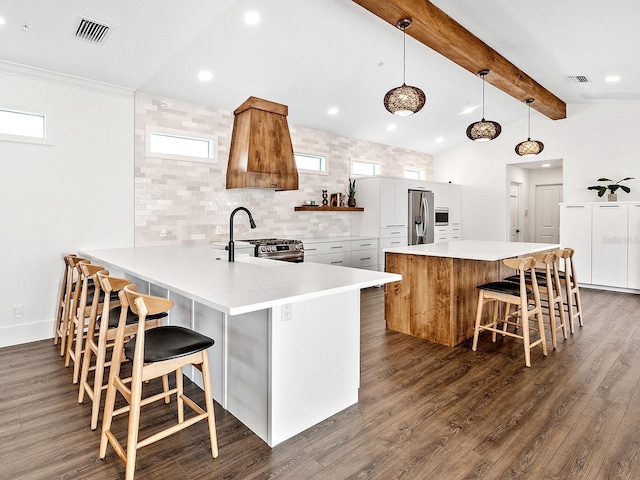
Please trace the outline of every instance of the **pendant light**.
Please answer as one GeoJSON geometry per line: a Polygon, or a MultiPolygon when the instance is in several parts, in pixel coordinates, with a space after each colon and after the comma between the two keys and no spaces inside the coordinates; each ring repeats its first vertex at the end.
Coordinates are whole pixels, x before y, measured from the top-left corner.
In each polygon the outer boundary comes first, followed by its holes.
{"type": "Polygon", "coordinates": [[[515,151],[518,155],[523,156],[530,156],[539,154],[544,148],[544,146],[542,142],[535,140],[531,140],[530,135],[530,127],[531,103],[535,100],[531,99],[527,99],[525,102],[528,106],[528,136],[527,140],[520,143],[515,147],[515,151]]]}
{"type": "Polygon", "coordinates": [[[412,21],[408,18],[398,20],[397,27],[403,31],[403,82],[402,86],[390,90],[384,97],[384,105],[387,110],[393,114],[400,116],[408,116],[418,112],[423,108],[426,99],[423,91],[417,87],[406,85],[405,79],[406,61],[406,30],[410,25],[412,21]]]}
{"type": "Polygon", "coordinates": [[[477,142],[484,142],[492,140],[499,136],[501,132],[501,127],[499,123],[493,121],[485,120],[484,115],[484,110],[485,102],[484,93],[485,77],[489,72],[489,70],[483,70],[477,73],[482,79],[482,119],[469,125],[466,131],[467,138],[477,142]]]}

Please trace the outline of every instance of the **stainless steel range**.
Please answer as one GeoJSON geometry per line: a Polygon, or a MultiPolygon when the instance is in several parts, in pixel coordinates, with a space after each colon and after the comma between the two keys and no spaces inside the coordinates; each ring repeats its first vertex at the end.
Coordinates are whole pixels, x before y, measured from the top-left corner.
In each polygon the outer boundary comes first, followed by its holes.
{"type": "Polygon", "coordinates": [[[294,240],[272,238],[268,239],[263,239],[243,240],[255,246],[254,256],[263,258],[299,263],[304,261],[304,251],[303,242],[299,240],[294,240]]]}

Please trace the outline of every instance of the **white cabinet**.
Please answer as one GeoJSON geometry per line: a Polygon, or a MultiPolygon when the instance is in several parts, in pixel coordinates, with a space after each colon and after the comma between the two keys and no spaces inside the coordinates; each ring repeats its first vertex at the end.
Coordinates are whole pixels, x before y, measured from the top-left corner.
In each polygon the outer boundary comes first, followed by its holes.
{"type": "Polygon", "coordinates": [[[600,286],[640,290],[640,202],[592,202],[579,204],[560,204],[560,241],[563,247],[572,247],[575,251],[574,259],[578,282],[600,286]]]}
{"type": "Polygon", "coordinates": [[[381,228],[406,227],[408,223],[408,188],[405,180],[389,178],[380,178],[380,224],[381,228]]]}
{"type": "Polygon", "coordinates": [[[304,240],[305,262],[311,262],[350,267],[378,270],[378,251],[379,243],[377,238],[361,238],[353,239],[348,237],[339,239],[329,237],[327,238],[304,240]]]}
{"type": "Polygon", "coordinates": [[[636,203],[632,203],[628,205],[628,263],[628,281],[627,279],[628,288],[640,289],[640,202],[636,203]]]}
{"type": "Polygon", "coordinates": [[[461,238],[460,212],[461,200],[461,189],[458,185],[398,178],[382,177],[369,177],[357,179],[357,205],[365,208],[363,213],[353,217],[352,232],[357,235],[376,235],[379,239],[379,247],[378,260],[380,270],[384,270],[385,257],[383,250],[390,247],[406,246],[408,242],[408,208],[409,200],[408,193],[409,189],[424,190],[430,190],[434,192],[435,206],[441,206],[448,207],[450,211],[450,224],[441,241],[457,240],[461,238]]]}
{"type": "Polygon", "coordinates": [[[592,253],[591,249],[592,239],[592,206],[589,204],[562,204],[560,207],[560,242],[563,247],[575,249],[574,260],[576,267],[577,278],[580,283],[592,284],[591,277],[591,264],[592,253]]]}
{"type": "Polygon", "coordinates": [[[591,280],[593,284],[617,287],[627,287],[627,204],[610,203],[600,205],[594,205],[592,215],[592,271],[591,280]]]}

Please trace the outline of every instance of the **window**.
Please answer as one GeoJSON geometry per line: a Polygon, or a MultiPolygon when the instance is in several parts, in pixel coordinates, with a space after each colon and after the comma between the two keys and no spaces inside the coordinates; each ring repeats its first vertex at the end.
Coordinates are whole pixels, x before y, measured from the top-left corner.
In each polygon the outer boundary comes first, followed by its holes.
{"type": "Polygon", "coordinates": [[[308,172],[315,173],[327,173],[326,157],[316,155],[308,154],[294,153],[296,164],[298,169],[308,172]]]}
{"type": "Polygon", "coordinates": [[[376,176],[380,175],[381,168],[379,164],[371,162],[353,160],[351,166],[352,176],[376,176]]]}
{"type": "Polygon", "coordinates": [[[403,173],[404,178],[419,180],[424,180],[426,176],[424,170],[416,168],[410,167],[405,167],[403,173]]]}
{"type": "Polygon", "coordinates": [[[0,108],[0,140],[42,144],[53,144],[53,130],[52,125],[53,113],[47,109],[41,109],[43,112],[28,111],[32,109],[12,108],[0,108]]]}
{"type": "Polygon", "coordinates": [[[213,160],[215,152],[215,138],[204,135],[198,136],[199,137],[184,135],[184,132],[170,130],[166,129],[154,128],[147,130],[146,141],[146,156],[153,157],[180,160],[209,162],[213,160]]]}

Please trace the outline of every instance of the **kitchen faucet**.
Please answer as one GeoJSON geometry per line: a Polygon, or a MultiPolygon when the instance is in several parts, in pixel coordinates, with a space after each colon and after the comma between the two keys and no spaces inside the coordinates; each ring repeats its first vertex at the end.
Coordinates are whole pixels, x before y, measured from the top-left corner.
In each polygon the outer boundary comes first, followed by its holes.
{"type": "Polygon", "coordinates": [[[233,228],[233,221],[235,213],[241,210],[245,211],[248,215],[251,229],[256,229],[256,225],[253,219],[251,212],[247,208],[243,207],[238,207],[231,212],[230,219],[230,239],[228,245],[228,252],[229,250],[228,259],[229,262],[234,262],[234,251],[233,228]]]}

